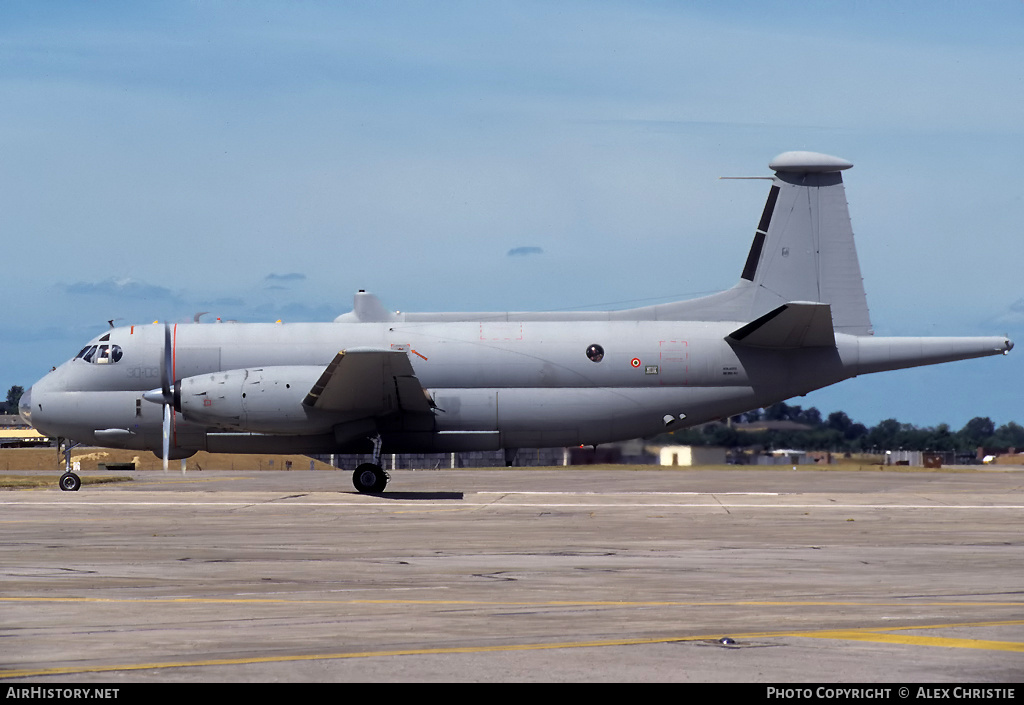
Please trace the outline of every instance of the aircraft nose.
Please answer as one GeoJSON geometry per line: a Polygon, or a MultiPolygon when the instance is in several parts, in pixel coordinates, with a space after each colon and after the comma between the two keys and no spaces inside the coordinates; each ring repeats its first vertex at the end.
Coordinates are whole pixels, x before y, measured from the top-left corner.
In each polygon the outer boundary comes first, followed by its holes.
{"type": "Polygon", "coordinates": [[[31,395],[32,387],[24,391],[20,399],[18,406],[19,414],[24,421],[31,426],[32,425],[31,416],[31,395]]]}

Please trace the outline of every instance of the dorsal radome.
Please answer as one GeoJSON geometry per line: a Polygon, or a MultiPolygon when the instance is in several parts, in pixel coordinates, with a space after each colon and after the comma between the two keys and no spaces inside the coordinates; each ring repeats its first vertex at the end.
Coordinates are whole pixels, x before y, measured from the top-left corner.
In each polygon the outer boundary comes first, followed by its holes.
{"type": "Polygon", "coordinates": [[[819,153],[806,151],[791,151],[780,154],[769,163],[769,168],[777,172],[795,172],[802,173],[813,172],[820,173],[846,170],[854,166],[851,162],[837,157],[819,153]]]}

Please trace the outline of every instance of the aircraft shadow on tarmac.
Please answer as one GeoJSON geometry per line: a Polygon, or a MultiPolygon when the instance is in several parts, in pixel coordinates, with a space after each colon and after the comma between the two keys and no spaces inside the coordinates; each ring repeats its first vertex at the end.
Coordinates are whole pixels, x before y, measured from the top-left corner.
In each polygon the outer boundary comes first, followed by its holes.
{"type": "MultiPolygon", "coordinates": [[[[464,492],[407,492],[400,492],[374,493],[370,495],[384,499],[399,500],[460,500],[464,499],[464,492]]],[[[349,494],[360,494],[358,493],[346,493],[349,494]]]]}

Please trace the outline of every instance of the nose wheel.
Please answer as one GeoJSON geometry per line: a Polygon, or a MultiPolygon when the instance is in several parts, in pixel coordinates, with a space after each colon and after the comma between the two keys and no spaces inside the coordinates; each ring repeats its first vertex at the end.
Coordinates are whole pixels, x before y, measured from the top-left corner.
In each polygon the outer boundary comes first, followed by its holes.
{"type": "Polygon", "coordinates": [[[79,476],[72,472],[66,472],[60,477],[59,482],[60,489],[63,491],[77,491],[80,489],[81,483],[79,476]]]}

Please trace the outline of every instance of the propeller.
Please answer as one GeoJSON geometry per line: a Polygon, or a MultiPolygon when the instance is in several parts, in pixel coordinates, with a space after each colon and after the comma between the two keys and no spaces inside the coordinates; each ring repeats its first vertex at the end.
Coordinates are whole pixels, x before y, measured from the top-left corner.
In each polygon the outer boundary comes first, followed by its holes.
{"type": "Polygon", "coordinates": [[[143,398],[149,402],[162,404],[163,408],[162,439],[162,451],[163,471],[167,473],[170,446],[171,426],[171,414],[174,401],[174,390],[171,382],[172,356],[171,333],[169,324],[164,325],[164,342],[160,368],[161,388],[148,391],[143,394],[143,398]]]}

